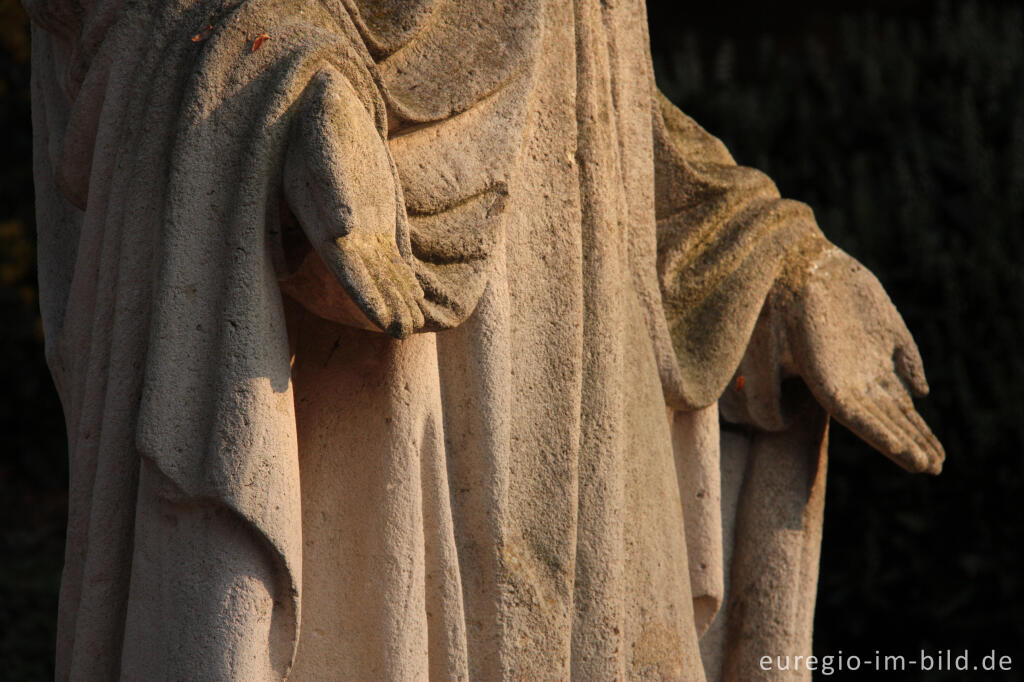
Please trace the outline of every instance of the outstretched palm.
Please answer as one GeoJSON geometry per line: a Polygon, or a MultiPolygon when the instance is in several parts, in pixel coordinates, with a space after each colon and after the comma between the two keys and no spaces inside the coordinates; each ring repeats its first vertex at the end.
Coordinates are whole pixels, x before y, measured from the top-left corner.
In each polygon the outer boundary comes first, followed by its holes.
{"type": "Polygon", "coordinates": [[[788,306],[788,331],[794,371],[802,377],[819,403],[835,418],[868,443],[908,471],[939,473],[945,456],[941,444],[914,408],[911,395],[927,395],[928,388],[918,350],[902,319],[876,278],[858,262],[838,249],[830,249],[817,263],[805,282],[793,295],[788,306]]]}
{"type": "Polygon", "coordinates": [[[327,68],[314,77],[293,130],[285,164],[284,185],[286,198],[321,259],[372,324],[396,337],[405,337],[422,327],[424,318],[419,304],[424,295],[412,269],[402,255],[402,246],[408,251],[408,229],[396,173],[383,140],[353,88],[343,76],[327,68]]]}

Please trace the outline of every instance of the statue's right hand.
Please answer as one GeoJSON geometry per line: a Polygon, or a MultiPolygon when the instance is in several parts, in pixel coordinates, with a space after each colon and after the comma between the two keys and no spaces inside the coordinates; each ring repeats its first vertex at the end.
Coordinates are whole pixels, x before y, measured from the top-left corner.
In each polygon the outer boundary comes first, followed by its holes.
{"type": "Polygon", "coordinates": [[[321,70],[310,83],[293,124],[286,156],[283,181],[286,200],[320,258],[371,323],[395,337],[406,337],[425,323],[420,303],[425,295],[399,246],[403,240],[408,254],[405,211],[394,167],[386,145],[367,110],[346,78],[334,70],[321,70]]]}

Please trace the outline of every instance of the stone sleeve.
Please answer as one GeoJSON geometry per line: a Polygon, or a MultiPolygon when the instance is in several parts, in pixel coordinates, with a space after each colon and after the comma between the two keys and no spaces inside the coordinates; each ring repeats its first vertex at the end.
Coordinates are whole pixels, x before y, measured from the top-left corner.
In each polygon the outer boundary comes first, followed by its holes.
{"type": "Polygon", "coordinates": [[[659,92],[654,110],[654,131],[658,274],[664,309],[678,365],[682,392],[695,407],[711,404],[721,396],[733,378],[750,341],[764,303],[778,281],[792,277],[793,263],[804,262],[808,252],[817,252],[828,246],[806,204],[781,198],[775,184],[762,172],[737,165],[722,143],[673,106],[659,92]]]}

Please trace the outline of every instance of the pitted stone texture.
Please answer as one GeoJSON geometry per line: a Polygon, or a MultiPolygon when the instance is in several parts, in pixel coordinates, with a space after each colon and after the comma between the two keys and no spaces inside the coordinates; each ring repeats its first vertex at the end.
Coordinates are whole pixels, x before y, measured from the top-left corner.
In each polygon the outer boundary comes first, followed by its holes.
{"type": "Polygon", "coordinates": [[[913,342],[876,279],[822,237],[807,206],[782,199],[767,176],[736,165],[721,143],[661,98],[654,87],[643,2],[562,2],[235,0],[229,3],[32,0],[34,116],[42,314],[49,362],[68,420],[71,480],[68,545],[59,616],[58,679],[627,679],[758,679],[764,652],[809,653],[824,484],[827,412],[908,469],[939,471],[942,450],[912,407],[910,395],[928,389],[913,342]]]}

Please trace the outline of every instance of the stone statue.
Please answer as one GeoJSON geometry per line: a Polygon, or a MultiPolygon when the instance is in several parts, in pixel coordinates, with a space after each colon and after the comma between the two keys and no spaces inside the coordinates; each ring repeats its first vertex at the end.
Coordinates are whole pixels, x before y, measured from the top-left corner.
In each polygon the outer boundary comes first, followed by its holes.
{"type": "Polygon", "coordinates": [[[42,310],[48,359],[68,424],[71,484],[67,553],[60,598],[57,678],[78,680],[759,679],[759,656],[809,653],[824,487],[827,420],[832,415],[907,470],[939,472],[944,453],[910,401],[928,390],[914,342],[874,276],[822,237],[807,206],[781,199],[768,177],[735,164],[723,145],[661,97],[654,85],[641,0],[340,0],[25,0],[33,22],[33,92],[42,310]]]}

